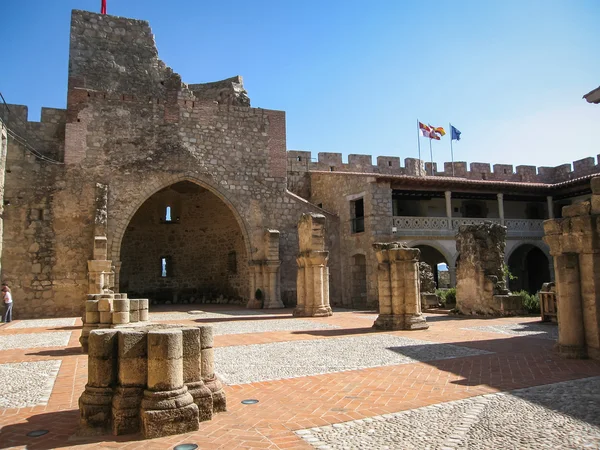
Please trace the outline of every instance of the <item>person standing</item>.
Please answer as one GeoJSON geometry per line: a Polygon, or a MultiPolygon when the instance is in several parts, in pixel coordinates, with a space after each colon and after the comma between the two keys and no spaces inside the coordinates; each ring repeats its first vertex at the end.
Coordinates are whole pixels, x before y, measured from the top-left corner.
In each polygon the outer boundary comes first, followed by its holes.
{"type": "Polygon", "coordinates": [[[1,291],[2,291],[2,297],[4,304],[5,312],[3,320],[6,324],[7,323],[12,321],[12,310],[13,302],[11,293],[10,289],[7,284],[3,283],[1,291]]]}

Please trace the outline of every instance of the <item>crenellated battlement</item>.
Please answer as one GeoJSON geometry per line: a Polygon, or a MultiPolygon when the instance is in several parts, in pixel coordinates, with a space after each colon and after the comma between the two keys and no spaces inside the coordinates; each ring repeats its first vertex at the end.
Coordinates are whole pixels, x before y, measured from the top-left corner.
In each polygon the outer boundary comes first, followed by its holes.
{"type": "Polygon", "coordinates": [[[445,161],[443,171],[437,170],[439,165],[414,158],[405,158],[402,166],[400,157],[384,156],[377,157],[377,163],[373,164],[372,155],[348,155],[348,163],[343,163],[341,153],[319,153],[317,160],[313,160],[311,152],[291,150],[288,153],[288,173],[320,171],[370,173],[392,175],[419,176],[450,177],[483,180],[517,182],[558,183],[600,172],[600,154],[596,158],[590,157],[554,167],[521,165],[494,164],[477,162],[470,163],[459,161],[453,163],[445,161]]]}

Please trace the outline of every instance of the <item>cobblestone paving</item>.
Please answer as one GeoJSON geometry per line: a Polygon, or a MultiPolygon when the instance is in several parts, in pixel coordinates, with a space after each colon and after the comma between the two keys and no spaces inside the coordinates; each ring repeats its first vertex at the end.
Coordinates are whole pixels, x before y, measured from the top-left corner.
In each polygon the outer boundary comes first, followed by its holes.
{"type": "Polygon", "coordinates": [[[215,369],[228,384],[239,384],[329,373],[373,367],[412,363],[419,361],[427,361],[479,355],[490,353],[484,351],[448,344],[439,344],[387,334],[327,339],[294,341],[215,348],[215,369]],[[242,360],[246,364],[238,364],[242,360]]]}
{"type": "Polygon", "coordinates": [[[67,345],[71,335],[71,331],[59,331],[55,332],[7,335],[3,336],[0,340],[0,350],[23,349],[45,347],[63,347],[67,345]]]}
{"type": "Polygon", "coordinates": [[[324,450],[386,449],[565,449],[600,448],[600,377],[589,378],[517,390],[507,393],[491,394],[390,414],[317,428],[299,430],[295,433],[314,447],[324,450]]]}
{"type": "Polygon", "coordinates": [[[471,330],[475,330],[493,333],[505,334],[519,336],[530,336],[553,340],[558,340],[558,327],[556,324],[548,323],[528,323],[522,324],[514,323],[512,324],[507,324],[488,326],[480,326],[465,328],[463,329],[471,330]]]}
{"type": "Polygon", "coordinates": [[[61,360],[50,360],[48,361],[28,362],[0,364],[0,408],[10,408],[23,407],[47,404],[50,395],[57,375],[61,365],[61,360]]]}
{"type": "Polygon", "coordinates": [[[23,320],[17,322],[6,327],[12,329],[37,328],[43,328],[69,326],[74,326],[76,322],[76,318],[59,318],[55,319],[45,319],[23,320]]]}

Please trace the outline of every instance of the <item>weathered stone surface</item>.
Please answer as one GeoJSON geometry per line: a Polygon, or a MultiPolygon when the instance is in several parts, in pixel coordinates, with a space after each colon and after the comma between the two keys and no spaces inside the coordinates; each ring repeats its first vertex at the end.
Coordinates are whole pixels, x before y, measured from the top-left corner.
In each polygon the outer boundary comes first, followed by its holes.
{"type": "Polygon", "coordinates": [[[418,267],[419,267],[420,287],[420,293],[434,293],[437,287],[435,281],[433,271],[430,265],[424,262],[419,262],[418,267]]]}
{"type": "Polygon", "coordinates": [[[300,252],[297,258],[298,269],[297,280],[297,306],[293,313],[294,316],[313,316],[317,317],[328,316],[333,314],[330,304],[329,293],[329,270],[328,265],[329,252],[325,251],[325,216],[320,214],[303,214],[298,224],[299,246],[300,252]]]}
{"type": "Polygon", "coordinates": [[[524,310],[517,297],[510,297],[506,284],[503,271],[506,227],[494,223],[489,222],[481,224],[461,226],[457,235],[456,247],[461,256],[456,269],[457,283],[457,309],[464,314],[502,315],[519,313],[524,310]]]}
{"type": "MultiPolygon", "coordinates": [[[[568,358],[582,358],[587,357],[600,359],[600,308],[598,303],[600,280],[600,215],[597,206],[600,202],[600,194],[597,193],[600,185],[600,176],[592,179],[592,202],[584,202],[563,208],[563,219],[548,220],[544,224],[546,234],[544,238],[553,256],[556,279],[557,313],[559,332],[557,348],[562,355],[568,358]]],[[[544,295],[545,305],[547,308],[549,300],[544,295]]]]}
{"type": "Polygon", "coordinates": [[[113,434],[118,435],[141,431],[144,437],[149,438],[198,430],[200,421],[210,420],[215,412],[226,411],[226,397],[221,383],[214,374],[214,355],[212,347],[212,327],[183,327],[165,324],[150,325],[93,331],[89,335],[88,382],[80,400],[80,434],[84,435],[101,433],[112,428],[113,434]],[[210,354],[203,360],[205,352],[210,354]]]}
{"type": "Polygon", "coordinates": [[[418,260],[421,250],[407,247],[404,243],[397,242],[393,243],[377,243],[373,244],[378,264],[379,315],[372,327],[383,330],[406,330],[427,329],[428,325],[421,312],[421,303],[419,285],[419,271],[418,260]]]}

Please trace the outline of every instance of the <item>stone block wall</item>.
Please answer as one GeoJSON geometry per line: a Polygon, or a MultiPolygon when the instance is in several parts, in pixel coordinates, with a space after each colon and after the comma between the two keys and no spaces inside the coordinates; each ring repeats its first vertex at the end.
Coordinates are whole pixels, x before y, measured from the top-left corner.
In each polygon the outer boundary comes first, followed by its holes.
{"type": "Polygon", "coordinates": [[[356,261],[363,261],[355,255],[365,256],[366,278],[365,284],[347,282],[341,284],[341,297],[343,306],[366,307],[376,307],[378,298],[377,287],[376,258],[371,246],[376,242],[394,239],[391,232],[392,222],[392,196],[389,182],[377,182],[375,178],[361,177],[349,177],[333,173],[323,174],[316,174],[311,175],[311,202],[318,204],[322,204],[324,209],[335,213],[339,218],[339,232],[338,237],[340,244],[339,265],[332,262],[331,267],[332,278],[339,271],[338,279],[351,280],[356,268],[356,261]],[[361,198],[364,200],[364,232],[352,233],[352,217],[351,202],[361,198]],[[366,303],[354,304],[360,296],[354,291],[354,287],[366,285],[366,303]]]}
{"type": "MultiPolygon", "coordinates": [[[[305,212],[322,212],[330,217],[330,227],[336,227],[336,218],[287,190],[285,112],[224,104],[208,98],[197,99],[192,90],[158,58],[150,28],[146,22],[74,10],[72,18],[67,111],[45,109],[40,124],[27,122],[26,107],[13,109],[23,122],[23,135],[45,154],[56,158],[64,165],[41,161],[12,141],[8,153],[5,198],[15,206],[5,210],[5,237],[3,278],[13,285],[14,298],[20,302],[14,317],[23,318],[81,314],[88,286],[87,261],[93,259],[96,183],[108,186],[107,258],[115,265],[118,280],[123,244],[127,245],[125,235],[136,212],[153,195],[179,182],[189,181],[212,193],[231,211],[238,225],[247,257],[237,259],[242,268],[251,261],[263,259],[265,229],[279,230],[280,235],[281,297],[289,307],[295,304],[296,288],[297,220],[305,212]]],[[[241,269],[239,280],[228,280],[235,290],[250,291],[241,269]]],[[[217,239],[207,251],[226,249],[230,245],[217,239]]],[[[334,239],[331,248],[333,262],[338,244],[334,239]]],[[[214,257],[221,268],[223,253],[214,257]]],[[[241,245],[237,239],[233,246],[241,251],[241,245]]],[[[180,246],[183,237],[175,238],[180,246]]]]}
{"type": "Polygon", "coordinates": [[[343,172],[414,176],[419,177],[425,176],[465,178],[472,180],[481,180],[546,183],[550,184],[566,181],[600,172],[600,154],[597,159],[590,157],[554,167],[516,166],[505,164],[495,164],[476,162],[468,164],[464,162],[444,162],[444,171],[439,171],[437,163],[433,163],[433,173],[431,163],[413,158],[405,158],[403,167],[399,157],[385,156],[377,156],[377,164],[373,165],[371,155],[348,155],[348,163],[343,163],[341,153],[319,153],[318,158],[314,161],[310,152],[294,150],[288,152],[288,170],[292,173],[290,189],[306,198],[307,190],[310,196],[310,172],[343,172]]]}

